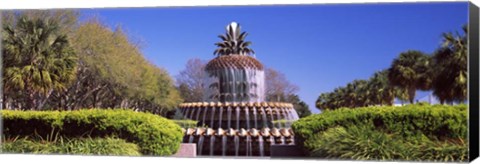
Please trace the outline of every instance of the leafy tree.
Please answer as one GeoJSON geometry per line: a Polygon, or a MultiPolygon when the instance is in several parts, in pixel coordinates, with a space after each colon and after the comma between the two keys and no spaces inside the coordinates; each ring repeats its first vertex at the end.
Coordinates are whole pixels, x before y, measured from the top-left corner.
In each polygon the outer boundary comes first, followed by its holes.
{"type": "Polygon", "coordinates": [[[2,11],[2,23],[4,26],[17,24],[21,17],[25,17],[33,20],[37,19],[41,19],[45,21],[52,21],[58,24],[56,32],[60,34],[66,35],[69,39],[73,33],[78,25],[79,17],[80,13],[78,10],[66,9],[50,9],[48,10],[24,10],[20,11],[16,10],[8,11],[2,11]]]}
{"type": "Polygon", "coordinates": [[[75,77],[76,59],[75,54],[66,35],[59,33],[59,24],[54,20],[33,19],[26,17],[21,17],[14,25],[8,24],[3,28],[3,50],[4,58],[3,63],[4,73],[4,91],[7,93],[22,90],[23,94],[15,98],[23,98],[25,105],[18,107],[24,109],[41,109],[53,91],[57,91],[66,88],[75,77]]]}
{"type": "Polygon", "coordinates": [[[393,86],[397,86],[401,88],[405,88],[408,93],[408,99],[411,104],[415,103],[414,102],[415,93],[417,89],[423,90],[427,90],[431,89],[432,79],[429,69],[431,61],[431,57],[419,51],[410,50],[400,54],[398,58],[394,59],[389,70],[388,78],[390,82],[393,86]]]}
{"type": "Polygon", "coordinates": [[[172,79],[167,72],[146,60],[140,50],[140,43],[134,41],[119,27],[112,29],[102,24],[96,18],[81,23],[77,21],[76,13],[62,10],[56,11],[35,11],[13,12],[8,13],[6,17],[2,18],[5,28],[2,33],[5,43],[2,48],[7,57],[4,61],[5,74],[9,76],[3,80],[8,84],[4,86],[8,93],[4,96],[8,108],[29,108],[34,105],[38,109],[49,109],[72,110],[83,108],[128,108],[138,111],[143,111],[165,115],[169,111],[175,108],[182,100],[175,87],[172,79]],[[68,31],[68,36],[63,34],[68,31]],[[56,26],[52,26],[54,21],[56,26]]]}
{"type": "Polygon", "coordinates": [[[432,71],[434,75],[433,94],[437,96],[442,104],[446,102],[463,101],[467,100],[467,88],[468,78],[467,74],[468,69],[467,58],[467,46],[468,48],[467,40],[468,42],[467,33],[467,26],[463,26],[463,35],[457,32],[454,36],[451,32],[443,34],[443,43],[441,47],[434,53],[433,58],[433,62],[432,71]]]}
{"type": "Polygon", "coordinates": [[[75,47],[80,60],[80,66],[78,70],[77,80],[73,86],[61,93],[59,91],[56,102],[63,102],[62,109],[75,109],[88,107],[95,108],[131,108],[138,111],[146,111],[154,113],[163,114],[167,111],[173,109],[181,100],[176,89],[174,88],[173,81],[165,71],[148,62],[141,53],[139,45],[130,41],[129,37],[124,33],[120,27],[113,30],[93,19],[78,27],[74,35],[75,47]]]}

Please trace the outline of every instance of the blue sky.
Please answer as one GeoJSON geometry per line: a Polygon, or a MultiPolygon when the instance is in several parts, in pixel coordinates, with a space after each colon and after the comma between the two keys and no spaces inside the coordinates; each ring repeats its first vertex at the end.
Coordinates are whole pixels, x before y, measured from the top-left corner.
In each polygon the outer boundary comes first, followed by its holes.
{"type": "MultiPolygon", "coordinates": [[[[340,4],[280,6],[180,7],[85,9],[81,10],[83,19],[96,15],[104,22],[111,26],[120,25],[132,36],[143,41],[144,45],[143,52],[146,58],[158,66],[165,69],[174,77],[184,68],[188,59],[197,58],[208,60],[213,59],[214,44],[220,40],[217,36],[225,32],[225,26],[234,21],[240,23],[242,30],[249,33],[246,40],[254,42],[251,47],[256,52],[256,56],[266,67],[270,67],[284,73],[289,80],[300,88],[298,95],[309,105],[312,112],[319,113],[315,106],[315,101],[320,93],[332,91],[336,87],[343,86],[355,79],[367,79],[375,72],[389,67],[393,59],[400,53],[407,50],[419,50],[430,54],[440,45],[442,32],[461,31],[461,26],[467,23],[468,3],[462,1],[454,3],[420,3],[340,4]]],[[[420,92],[419,97],[424,97],[428,93],[420,92]]]]}

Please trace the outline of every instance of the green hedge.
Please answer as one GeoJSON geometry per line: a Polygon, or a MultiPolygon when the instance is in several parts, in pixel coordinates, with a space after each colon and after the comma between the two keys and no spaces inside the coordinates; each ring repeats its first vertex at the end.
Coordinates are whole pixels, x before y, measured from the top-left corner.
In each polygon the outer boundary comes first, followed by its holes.
{"type": "Polygon", "coordinates": [[[359,126],[341,127],[331,128],[324,132],[318,134],[308,142],[316,147],[309,152],[310,156],[323,158],[340,159],[367,160],[398,160],[421,161],[448,162],[465,161],[468,159],[468,145],[463,139],[449,140],[442,141],[429,138],[424,135],[406,137],[394,135],[377,130],[369,126],[361,125],[359,126]]]}
{"type": "MultiPolygon", "coordinates": [[[[373,143],[381,143],[387,140],[400,140],[405,144],[396,144],[412,148],[413,147],[428,143],[435,145],[453,140],[458,141],[463,141],[467,140],[467,105],[448,106],[444,105],[407,105],[399,107],[369,107],[350,109],[344,108],[333,111],[327,111],[320,114],[312,115],[301,119],[293,123],[292,128],[295,133],[295,140],[296,144],[304,148],[305,153],[311,156],[320,156],[319,154],[326,156],[332,155],[338,157],[335,153],[331,154],[326,150],[321,148],[332,149],[338,149],[342,145],[355,149],[352,145],[354,142],[349,143],[342,140],[348,138],[348,135],[354,134],[351,130],[360,127],[375,129],[376,133],[368,134],[367,130],[363,129],[359,132],[365,132],[352,137],[358,139],[355,143],[360,142],[362,137],[370,142],[368,138],[377,135],[394,136],[394,138],[384,138],[373,143]],[[409,144],[416,141],[423,136],[432,142],[425,141],[421,144],[409,144]],[[329,135],[340,140],[334,143],[321,138],[328,138],[329,135]],[[344,129],[350,133],[340,133],[337,128],[344,129]],[[334,145],[325,146],[332,143],[334,145]],[[337,129],[335,132],[331,129],[337,129]]],[[[421,158],[435,160],[441,157],[446,159],[448,157],[442,156],[435,158],[421,158]]],[[[392,148],[393,150],[397,151],[401,149],[392,148]]],[[[461,156],[455,159],[461,160],[461,156]]],[[[430,148],[426,146],[423,148],[430,148]]],[[[437,147],[430,147],[434,149],[437,147]]]]}
{"type": "Polygon", "coordinates": [[[110,137],[104,138],[88,138],[76,139],[78,138],[70,139],[61,139],[54,141],[50,142],[45,140],[34,140],[26,138],[19,139],[12,141],[4,141],[2,144],[2,153],[22,153],[45,154],[64,154],[87,155],[118,155],[137,156],[141,155],[139,148],[135,143],[129,143],[124,140],[110,137]]]}
{"type": "Polygon", "coordinates": [[[173,155],[178,149],[183,137],[180,126],[165,118],[151,114],[120,109],[116,110],[94,109],[87,110],[67,111],[16,111],[6,110],[0,111],[4,123],[3,132],[7,137],[22,136],[46,136],[57,133],[68,138],[81,138],[87,136],[94,138],[99,137],[117,136],[124,139],[128,142],[132,142],[138,145],[142,154],[147,155],[173,155]]]}
{"type": "Polygon", "coordinates": [[[182,127],[183,128],[193,128],[197,127],[197,125],[198,121],[190,120],[171,120],[174,122],[178,125],[182,127]]]}

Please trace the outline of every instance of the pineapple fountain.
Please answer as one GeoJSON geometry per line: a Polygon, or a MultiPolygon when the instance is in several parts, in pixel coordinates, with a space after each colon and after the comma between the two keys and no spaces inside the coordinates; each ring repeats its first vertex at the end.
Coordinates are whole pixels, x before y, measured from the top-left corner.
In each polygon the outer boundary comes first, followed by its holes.
{"type": "Polygon", "coordinates": [[[204,102],[189,102],[180,104],[180,110],[184,118],[198,121],[198,128],[190,128],[184,129],[184,143],[197,143],[197,155],[236,156],[270,156],[270,146],[275,144],[294,145],[294,135],[290,127],[291,123],[299,118],[292,104],[280,102],[265,102],[265,93],[264,70],[263,66],[260,62],[250,55],[255,52],[251,49],[247,47],[252,43],[244,40],[247,34],[244,32],[240,33],[240,28],[239,24],[232,22],[226,29],[226,35],[219,36],[223,41],[215,44],[219,48],[213,53],[218,56],[207,63],[205,70],[208,76],[205,80],[207,85],[205,88],[204,102]]]}

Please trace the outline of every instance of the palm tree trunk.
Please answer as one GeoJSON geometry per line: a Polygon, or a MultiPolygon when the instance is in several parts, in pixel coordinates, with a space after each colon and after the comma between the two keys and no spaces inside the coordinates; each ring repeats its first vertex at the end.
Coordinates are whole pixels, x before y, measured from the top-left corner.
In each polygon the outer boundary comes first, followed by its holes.
{"type": "Polygon", "coordinates": [[[51,93],[52,95],[53,90],[50,90],[40,103],[39,105],[38,103],[37,109],[42,109],[45,104],[50,97],[51,93]]]}
{"type": "Polygon", "coordinates": [[[410,86],[412,87],[409,87],[408,92],[408,96],[410,104],[414,104],[414,101],[416,89],[414,86],[410,86]]]}
{"type": "Polygon", "coordinates": [[[27,98],[26,96],[27,101],[26,102],[25,109],[31,110],[35,110],[36,105],[35,102],[35,92],[33,88],[29,87],[27,87],[26,90],[28,94],[27,98]]]}

